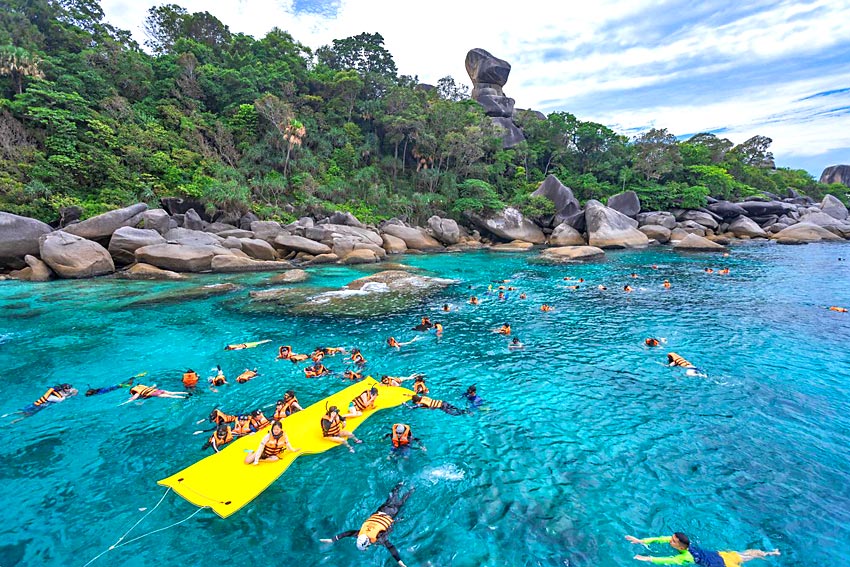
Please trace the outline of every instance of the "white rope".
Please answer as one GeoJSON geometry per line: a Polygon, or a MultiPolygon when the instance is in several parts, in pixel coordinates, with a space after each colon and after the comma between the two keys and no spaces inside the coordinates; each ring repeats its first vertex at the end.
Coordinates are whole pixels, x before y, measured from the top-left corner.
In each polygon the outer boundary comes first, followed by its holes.
{"type": "Polygon", "coordinates": [[[170,486],[160,500],[155,506],[146,513],[111,546],[86,563],[83,567],[87,567],[92,563],[110,551],[121,547],[158,532],[165,530],[183,523],[192,518],[205,508],[200,508],[187,517],[166,527],[151,531],[126,542],[122,543],[125,537],[146,518],[160,506],[171,490],[170,486]]]}

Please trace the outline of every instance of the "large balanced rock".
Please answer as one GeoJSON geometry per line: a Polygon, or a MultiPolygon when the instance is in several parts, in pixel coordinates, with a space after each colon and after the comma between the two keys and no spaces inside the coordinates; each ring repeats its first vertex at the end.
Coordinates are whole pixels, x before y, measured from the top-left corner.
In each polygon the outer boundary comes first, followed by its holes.
{"type": "Polygon", "coordinates": [[[112,258],[107,250],[97,243],[78,236],[61,231],[56,231],[39,237],[39,254],[42,260],[58,275],[63,278],[85,278],[98,276],[114,272],[115,268],[112,258]]]}
{"type": "Polygon", "coordinates": [[[433,250],[442,249],[442,245],[435,239],[430,236],[422,229],[393,224],[387,224],[382,227],[383,232],[399,238],[404,241],[408,249],[419,250],[433,250]]]}
{"type": "Polygon", "coordinates": [[[715,203],[708,204],[705,208],[709,211],[720,217],[722,219],[732,219],[736,217],[748,214],[747,210],[737,204],[722,200],[715,203]]]}
{"type": "Polygon", "coordinates": [[[821,202],[820,207],[823,212],[839,220],[844,220],[848,218],[848,209],[842,202],[831,194],[827,194],[821,202]]]}
{"type": "Polygon", "coordinates": [[[545,236],[540,228],[534,223],[523,216],[520,211],[512,207],[508,207],[501,212],[488,218],[484,218],[476,214],[469,214],[470,220],[478,227],[489,232],[498,237],[507,241],[520,240],[537,244],[545,243],[545,236]]]}
{"type": "Polygon", "coordinates": [[[206,229],[207,224],[195,210],[193,207],[184,214],[183,224],[183,228],[191,230],[202,231],[206,229]]]}
{"type": "Polygon", "coordinates": [[[689,234],[673,245],[673,250],[690,251],[709,251],[718,252],[727,251],[726,247],[722,245],[695,234],[689,234]]]}
{"type": "Polygon", "coordinates": [[[452,219],[444,218],[434,215],[428,219],[427,223],[434,238],[445,245],[449,246],[458,243],[460,239],[460,230],[457,222],[452,219]]]}
{"type": "Polygon", "coordinates": [[[825,168],[820,178],[820,183],[830,184],[835,183],[841,183],[849,187],[850,187],[850,165],[836,165],[825,168]]]}
{"type": "Polygon", "coordinates": [[[265,261],[231,255],[216,255],[211,258],[210,268],[213,272],[220,273],[256,272],[261,271],[281,271],[290,269],[292,266],[289,262],[283,261],[265,261]]]}
{"type": "Polygon", "coordinates": [[[635,218],[640,213],[641,205],[638,195],[633,191],[627,191],[609,197],[607,201],[607,206],[631,218],[635,218]]]}
{"type": "Polygon", "coordinates": [[[566,246],[562,247],[547,248],[540,253],[540,259],[551,261],[560,262],[581,261],[599,258],[605,255],[604,250],[593,246],[566,246]]]}
{"type": "Polygon", "coordinates": [[[513,121],[514,108],[515,100],[505,95],[502,88],[507,81],[511,68],[509,63],[494,56],[485,50],[477,48],[470,50],[467,54],[465,62],[467,72],[473,84],[472,98],[482,105],[487,116],[491,117],[491,122],[502,132],[503,148],[509,148],[524,140],[524,136],[513,121]]]}
{"type": "Polygon", "coordinates": [[[531,195],[533,197],[543,197],[549,199],[554,204],[555,210],[555,216],[550,220],[549,225],[556,226],[566,221],[574,228],[580,230],[584,228],[582,216],[581,225],[574,220],[582,213],[580,205],[570,188],[562,184],[556,176],[549,174],[531,195]]]}
{"type": "Polygon", "coordinates": [[[64,228],[64,232],[88,239],[108,238],[118,229],[125,226],[134,226],[142,220],[142,215],[148,208],[143,202],[120,209],[110,211],[64,228]]]}
{"type": "Polygon", "coordinates": [[[181,272],[199,272],[211,270],[211,264],[214,256],[222,254],[231,254],[227,248],[207,245],[187,245],[170,243],[140,247],[135,252],[137,261],[153,265],[159,268],[181,272]]]}
{"type": "Polygon", "coordinates": [[[361,228],[365,228],[365,225],[356,218],[356,216],[349,212],[335,211],[328,219],[330,224],[333,224],[351,226],[361,228]]]}
{"type": "Polygon", "coordinates": [[[108,246],[108,250],[112,257],[116,265],[127,265],[136,262],[135,251],[139,248],[145,246],[165,243],[166,239],[157,231],[148,229],[139,229],[127,226],[120,228],[114,232],[108,246]]]}
{"type": "Polygon", "coordinates": [[[802,244],[823,241],[839,241],[843,239],[824,228],[814,224],[805,222],[802,222],[797,224],[790,226],[776,233],[773,237],[779,244],[802,244]]]}
{"type": "Polygon", "coordinates": [[[588,245],[600,248],[633,248],[646,247],[649,243],[647,236],[638,230],[636,221],[610,208],[595,200],[589,200],[585,207],[585,217],[587,225],[588,245]]]}
{"type": "Polygon", "coordinates": [[[583,246],[585,243],[584,236],[566,222],[564,222],[556,226],[549,238],[548,243],[553,246],[583,246]]]}
{"type": "Polygon", "coordinates": [[[739,216],[729,224],[727,231],[733,233],[736,237],[761,238],[767,238],[767,233],[761,227],[748,217],[743,216],[739,216]]]}
{"type": "Polygon", "coordinates": [[[0,265],[4,265],[9,260],[18,260],[18,265],[22,265],[19,260],[28,254],[34,255],[39,253],[39,237],[54,231],[49,225],[38,220],[0,211],[0,265]]]}

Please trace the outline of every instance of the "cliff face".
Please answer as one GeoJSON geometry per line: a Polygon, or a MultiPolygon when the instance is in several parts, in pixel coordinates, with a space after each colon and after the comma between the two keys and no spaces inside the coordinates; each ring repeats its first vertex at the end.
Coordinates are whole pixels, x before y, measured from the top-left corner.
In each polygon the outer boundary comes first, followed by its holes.
{"type": "Polygon", "coordinates": [[[850,187],[850,165],[836,165],[825,168],[820,178],[820,182],[829,184],[834,183],[841,183],[849,187],[850,187]]]}

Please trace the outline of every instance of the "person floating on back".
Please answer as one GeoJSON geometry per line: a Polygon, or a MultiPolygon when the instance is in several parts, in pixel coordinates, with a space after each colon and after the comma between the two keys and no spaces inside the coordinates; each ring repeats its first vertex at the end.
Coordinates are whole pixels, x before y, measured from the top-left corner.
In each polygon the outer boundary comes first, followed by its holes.
{"type": "Polygon", "coordinates": [[[279,347],[278,359],[289,360],[294,363],[302,362],[310,357],[305,354],[295,354],[290,346],[287,345],[279,347]]]}
{"type": "Polygon", "coordinates": [[[667,543],[679,553],[671,557],[656,557],[640,555],[633,556],[636,560],[658,564],[675,564],[679,565],[693,563],[702,567],[739,567],[743,564],[754,559],[764,559],[769,556],[780,556],[778,548],[768,552],[760,550],[752,549],[741,552],[731,551],[720,551],[706,550],[693,545],[686,534],[677,532],[670,536],[665,536],[639,539],[629,535],[625,536],[630,543],[647,545],[655,543],[667,543]]]}
{"type": "Polygon", "coordinates": [[[848,312],[847,308],[836,306],[830,306],[828,309],[831,311],[837,312],[846,313],[848,312]]]}
{"type": "Polygon", "coordinates": [[[258,375],[257,368],[252,369],[254,370],[246,369],[236,378],[236,382],[242,384],[247,382],[254,378],[258,375]]]}
{"type": "Polygon", "coordinates": [[[356,536],[356,546],[360,551],[364,551],[370,546],[375,544],[385,546],[400,567],[407,567],[401,559],[398,551],[388,538],[396,518],[401,508],[413,492],[412,489],[399,498],[398,494],[404,483],[398,483],[391,492],[387,500],[364,522],[359,530],[349,530],[341,533],[329,539],[320,539],[325,543],[333,543],[343,538],[356,536]]]}
{"type": "Polygon", "coordinates": [[[447,402],[441,400],[437,400],[416,394],[412,396],[411,400],[417,408],[434,409],[439,409],[450,415],[461,415],[469,412],[453,406],[447,402]]]}
{"type": "Polygon", "coordinates": [[[132,395],[128,402],[138,399],[146,399],[156,397],[166,398],[183,399],[191,395],[189,392],[176,392],[159,389],[155,386],[150,386],[139,384],[132,387],[129,392],[132,395]]]}

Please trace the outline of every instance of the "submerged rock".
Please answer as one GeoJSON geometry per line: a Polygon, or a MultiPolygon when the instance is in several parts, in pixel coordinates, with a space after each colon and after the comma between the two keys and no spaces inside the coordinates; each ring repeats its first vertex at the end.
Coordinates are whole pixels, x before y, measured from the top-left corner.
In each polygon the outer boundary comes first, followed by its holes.
{"type": "Polygon", "coordinates": [[[291,314],[318,316],[355,316],[360,317],[384,315],[409,309],[415,305],[423,298],[457,282],[449,279],[415,275],[405,271],[388,270],[352,281],[341,289],[317,294],[310,297],[304,302],[293,307],[291,314]]]}
{"type": "Polygon", "coordinates": [[[199,299],[204,299],[233,292],[241,288],[237,285],[232,283],[221,283],[189,288],[182,287],[149,295],[129,303],[128,307],[135,307],[160,304],[179,303],[199,299]]]}
{"type": "Polygon", "coordinates": [[[176,272],[161,269],[149,264],[141,263],[136,263],[125,270],[117,274],[117,276],[125,279],[136,280],[178,280],[185,279],[185,276],[176,272]]]}
{"type": "Polygon", "coordinates": [[[301,269],[291,269],[274,276],[268,280],[268,283],[274,284],[291,283],[298,283],[306,281],[309,277],[309,273],[301,269]]]}
{"type": "Polygon", "coordinates": [[[293,266],[290,263],[285,261],[269,261],[257,260],[250,258],[245,258],[233,255],[216,255],[212,257],[210,265],[212,271],[218,273],[232,273],[287,270],[293,266]]]}

